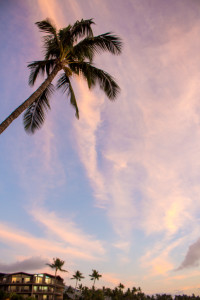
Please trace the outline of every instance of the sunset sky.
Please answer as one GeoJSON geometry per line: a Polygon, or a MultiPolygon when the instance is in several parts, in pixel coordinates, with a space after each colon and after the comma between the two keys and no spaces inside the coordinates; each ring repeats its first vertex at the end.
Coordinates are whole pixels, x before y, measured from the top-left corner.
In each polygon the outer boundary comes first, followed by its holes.
{"type": "Polygon", "coordinates": [[[126,287],[140,286],[145,293],[200,294],[200,83],[200,0],[0,0],[0,106],[0,123],[37,88],[40,81],[33,88],[28,86],[29,71],[27,65],[30,61],[43,59],[41,44],[42,35],[34,23],[50,17],[60,29],[79,20],[93,18],[96,24],[93,28],[95,35],[111,31],[123,39],[123,50],[121,55],[101,54],[95,58],[95,65],[113,75],[122,90],[115,102],[109,101],[99,87],[89,91],[83,79],[73,78],[72,82],[80,110],[80,120],[75,119],[75,112],[66,96],[57,91],[51,99],[51,109],[41,130],[30,136],[23,129],[22,116],[15,120],[0,137],[0,272],[53,272],[45,264],[58,257],[65,261],[65,268],[70,272],[61,274],[65,280],[66,285],[75,284],[70,279],[75,270],[80,270],[86,278],[82,281],[82,285],[93,285],[88,276],[95,268],[102,276],[96,286],[116,287],[121,281],[126,287]]]}

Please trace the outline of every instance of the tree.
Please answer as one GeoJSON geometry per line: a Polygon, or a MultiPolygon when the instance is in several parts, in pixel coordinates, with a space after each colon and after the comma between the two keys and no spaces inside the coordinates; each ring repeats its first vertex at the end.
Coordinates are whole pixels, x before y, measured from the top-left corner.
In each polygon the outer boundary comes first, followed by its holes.
{"type": "Polygon", "coordinates": [[[121,294],[123,294],[123,289],[126,287],[121,283],[119,283],[118,287],[121,294]]]}
{"type": "Polygon", "coordinates": [[[64,264],[66,262],[58,258],[53,258],[53,263],[51,264],[47,263],[47,265],[53,269],[55,269],[55,273],[54,288],[54,298],[55,300],[56,284],[56,279],[57,271],[65,272],[69,272],[66,270],[62,269],[62,268],[64,264]]]}
{"type": "MultiPolygon", "coordinates": [[[[82,281],[80,280],[85,278],[81,272],[77,270],[71,279],[73,280],[74,278],[76,281],[74,295],[75,296],[76,295],[76,290],[78,281],[82,281]]],[[[76,298],[74,297],[74,299],[76,298]]]]}
{"type": "Polygon", "coordinates": [[[94,281],[93,284],[93,289],[95,286],[95,282],[97,279],[98,281],[100,277],[101,277],[103,276],[99,274],[98,271],[94,270],[91,271],[93,271],[91,275],[88,275],[92,278],[90,279],[94,281]]]}
{"type": "Polygon", "coordinates": [[[78,21],[58,31],[52,21],[48,19],[35,23],[38,27],[40,31],[46,34],[43,38],[45,54],[44,60],[38,61],[34,61],[27,66],[30,68],[29,85],[33,86],[39,75],[45,76],[45,80],[34,93],[7,117],[0,125],[0,135],[22,112],[26,111],[23,118],[25,130],[29,133],[33,133],[42,126],[45,119],[45,112],[50,109],[49,96],[54,92],[53,80],[60,71],[63,71],[58,80],[56,87],[66,93],[76,112],[76,117],[79,118],[79,112],[77,103],[71,80],[74,75],[81,75],[87,82],[89,89],[98,84],[110,100],[114,100],[120,89],[113,77],[106,72],[94,66],[93,62],[95,54],[106,51],[116,55],[121,53],[122,45],[121,39],[117,36],[109,32],[97,36],[93,36],[93,32],[91,27],[94,23],[92,19],[78,21]]]}
{"type": "Polygon", "coordinates": [[[119,283],[118,288],[121,290],[125,288],[125,286],[121,283],[119,283]]]}

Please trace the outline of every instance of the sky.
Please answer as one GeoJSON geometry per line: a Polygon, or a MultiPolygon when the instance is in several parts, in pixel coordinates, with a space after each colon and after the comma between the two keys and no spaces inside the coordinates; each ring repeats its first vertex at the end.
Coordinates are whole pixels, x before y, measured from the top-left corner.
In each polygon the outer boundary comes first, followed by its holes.
{"type": "Polygon", "coordinates": [[[98,87],[90,91],[82,78],[72,78],[80,113],[80,120],[75,119],[75,112],[66,96],[57,91],[51,99],[51,109],[42,128],[31,136],[24,131],[22,115],[13,122],[0,137],[0,272],[54,272],[47,266],[56,256],[65,261],[64,267],[69,273],[61,273],[67,286],[75,283],[70,279],[76,270],[80,270],[85,277],[81,284],[91,286],[90,275],[95,268],[103,276],[95,285],[114,288],[121,282],[127,287],[140,287],[146,293],[199,294],[200,286],[200,112],[200,6],[199,0],[38,0],[0,0],[0,23],[1,33],[0,62],[0,121],[2,121],[40,85],[39,80],[33,88],[28,86],[29,71],[27,66],[31,61],[43,59],[41,34],[34,23],[49,17],[60,29],[79,20],[93,18],[95,24],[93,28],[95,36],[110,31],[121,37],[123,44],[122,54],[118,56],[105,53],[95,57],[95,65],[110,73],[122,89],[115,102],[110,102],[98,87]]]}

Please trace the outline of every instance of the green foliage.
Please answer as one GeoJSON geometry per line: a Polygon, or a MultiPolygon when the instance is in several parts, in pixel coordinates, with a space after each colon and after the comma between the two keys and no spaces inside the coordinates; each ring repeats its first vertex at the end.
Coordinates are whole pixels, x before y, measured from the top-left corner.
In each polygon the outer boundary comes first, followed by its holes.
{"type": "Polygon", "coordinates": [[[52,94],[54,90],[54,86],[51,84],[49,84],[49,85],[44,91],[36,100],[36,101],[32,103],[26,111],[24,115],[24,126],[27,132],[32,133],[34,133],[36,129],[40,128],[43,123],[45,119],[45,113],[49,108],[50,110],[49,98],[51,94],[52,94]]]}
{"type": "Polygon", "coordinates": [[[98,85],[110,100],[115,99],[120,90],[114,78],[106,72],[97,68],[93,64],[94,55],[106,51],[116,55],[120,54],[122,49],[122,43],[120,38],[110,32],[96,36],[93,35],[92,25],[95,24],[92,19],[76,21],[74,24],[58,30],[51,20],[47,18],[48,19],[35,23],[41,32],[46,33],[43,38],[44,56],[44,60],[31,62],[28,66],[30,70],[29,85],[33,86],[39,76],[45,77],[45,81],[49,86],[45,86],[41,93],[37,94],[31,105],[27,109],[24,115],[24,124],[25,130],[29,133],[33,133],[43,125],[45,118],[45,112],[50,108],[49,97],[53,91],[51,83],[56,74],[51,79],[51,75],[55,69],[57,74],[61,69],[65,72],[59,77],[56,87],[66,93],[71,104],[75,109],[77,118],[79,118],[79,111],[77,102],[70,78],[73,78],[73,74],[82,76],[87,82],[89,89],[96,85],[98,85]]]}
{"type": "Polygon", "coordinates": [[[10,300],[24,300],[24,297],[21,295],[13,293],[11,297],[10,296],[10,300]]]}
{"type": "MultiPolygon", "coordinates": [[[[179,295],[173,296],[169,294],[165,294],[147,295],[141,291],[141,288],[132,287],[132,289],[128,288],[124,291],[122,291],[123,284],[119,284],[118,286],[113,289],[103,287],[102,289],[95,289],[94,287],[90,288],[81,286],[81,291],[78,293],[73,293],[76,291],[70,285],[63,295],[63,299],[66,300],[74,298],[74,299],[85,300],[123,300],[121,299],[128,300],[184,300],[200,300],[200,297],[193,294],[192,296],[184,295],[179,295]]],[[[13,293],[8,294],[3,291],[0,291],[0,300],[25,300],[23,299],[30,300],[34,300],[34,297],[27,297],[25,298],[21,295],[13,293]]]]}
{"type": "Polygon", "coordinates": [[[82,281],[80,280],[85,278],[82,273],[78,270],[77,270],[71,279],[73,280],[74,279],[77,281],[82,281]]]}
{"type": "Polygon", "coordinates": [[[58,270],[62,272],[69,272],[66,270],[62,269],[62,268],[64,264],[66,262],[58,258],[53,258],[53,263],[51,264],[47,263],[46,265],[47,265],[53,269],[55,269],[55,272],[59,271],[58,270]]]}
{"type": "Polygon", "coordinates": [[[1,290],[0,291],[0,300],[3,300],[8,298],[9,296],[9,294],[1,290]]]}

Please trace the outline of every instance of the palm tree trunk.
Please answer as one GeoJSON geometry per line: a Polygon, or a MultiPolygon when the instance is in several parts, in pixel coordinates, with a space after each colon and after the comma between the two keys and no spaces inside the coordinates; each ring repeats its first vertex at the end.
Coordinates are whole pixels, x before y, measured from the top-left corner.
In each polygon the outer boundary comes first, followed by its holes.
{"type": "Polygon", "coordinates": [[[76,291],[78,280],[78,278],[76,281],[74,293],[74,300],[76,297],[76,291]]]}
{"type": "Polygon", "coordinates": [[[55,278],[54,283],[54,287],[53,300],[57,299],[56,298],[56,294],[55,296],[56,290],[56,280],[57,268],[55,271],[55,278]]]}
{"type": "Polygon", "coordinates": [[[26,100],[16,109],[0,124],[0,134],[15,120],[18,116],[34,102],[41,94],[53,80],[57,74],[62,68],[60,64],[57,64],[54,68],[50,75],[47,78],[33,94],[26,100]]]}

